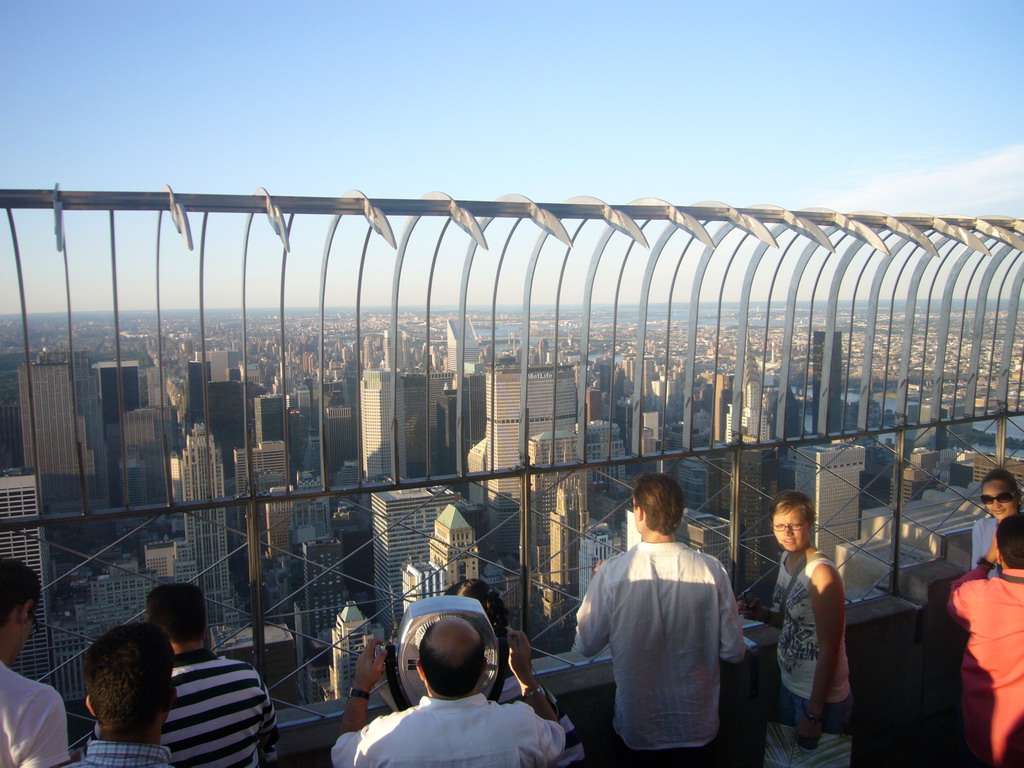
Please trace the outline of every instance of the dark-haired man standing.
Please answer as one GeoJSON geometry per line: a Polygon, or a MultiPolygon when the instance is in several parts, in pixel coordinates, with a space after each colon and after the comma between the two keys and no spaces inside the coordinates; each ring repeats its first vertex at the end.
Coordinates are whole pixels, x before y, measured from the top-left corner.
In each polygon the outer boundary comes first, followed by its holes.
{"type": "Polygon", "coordinates": [[[171,681],[173,651],[164,633],[157,627],[148,623],[136,623],[115,627],[102,636],[86,652],[83,665],[87,708],[97,719],[99,739],[89,742],[87,757],[68,768],[169,768],[170,752],[160,744],[161,727],[174,702],[175,694],[171,681]]]}
{"type": "Polygon", "coordinates": [[[203,645],[207,629],[204,595],[199,587],[189,583],[160,584],[147,597],[147,618],[167,633],[174,651],[173,682],[177,689],[177,701],[163,728],[162,743],[171,750],[171,762],[191,768],[256,768],[259,762],[258,746],[268,746],[277,740],[276,714],[268,692],[255,669],[243,662],[218,657],[203,645]]]}
{"type": "Polygon", "coordinates": [[[40,579],[35,572],[18,559],[0,558],[0,768],[48,768],[68,762],[66,713],[60,695],[50,686],[25,678],[10,669],[37,627],[36,612],[41,595],[40,579]]]}
{"type": "Polygon", "coordinates": [[[1024,765],[1024,515],[1011,515],[1001,520],[996,529],[994,547],[980,564],[951,585],[948,609],[952,617],[970,633],[962,662],[964,738],[970,754],[964,754],[964,765],[1015,768],[1024,765]],[[1003,565],[1000,577],[989,580],[988,576],[995,563],[1003,565]]]}
{"type": "Polygon", "coordinates": [[[633,548],[606,561],[596,572],[577,615],[577,649],[591,656],[610,645],[616,689],[613,725],[622,742],[620,764],[711,766],[714,761],[713,742],[717,734],[720,678],[719,661],[740,662],[746,651],[729,581],[723,566],[714,557],[694,551],[674,539],[685,507],[682,489],[673,477],[658,472],[639,475],[633,493],[634,522],[642,540],[633,548]]]}
{"type": "Polygon", "coordinates": [[[563,751],[565,736],[555,713],[532,672],[531,647],[524,633],[508,630],[510,667],[519,681],[524,702],[499,705],[474,692],[485,664],[484,643],[478,631],[464,619],[451,617],[429,626],[420,643],[417,670],[429,693],[415,707],[377,719],[366,726],[369,692],[381,677],[386,654],[376,640],[368,643],[357,661],[353,687],[342,722],[342,733],[331,753],[334,768],[353,766],[462,766],[475,768],[555,765],[563,751]]]}

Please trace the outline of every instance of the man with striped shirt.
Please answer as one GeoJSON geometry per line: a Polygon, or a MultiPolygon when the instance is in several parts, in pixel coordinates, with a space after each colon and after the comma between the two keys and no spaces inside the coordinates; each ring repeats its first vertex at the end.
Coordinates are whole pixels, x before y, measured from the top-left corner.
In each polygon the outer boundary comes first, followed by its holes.
{"type": "Polygon", "coordinates": [[[257,768],[259,761],[257,746],[267,747],[276,742],[278,736],[275,711],[267,690],[256,671],[246,663],[219,657],[203,646],[207,628],[204,598],[201,589],[192,583],[160,584],[147,597],[147,619],[166,631],[175,653],[172,682],[177,691],[176,703],[163,727],[161,743],[171,751],[171,763],[177,768],[257,768]]]}

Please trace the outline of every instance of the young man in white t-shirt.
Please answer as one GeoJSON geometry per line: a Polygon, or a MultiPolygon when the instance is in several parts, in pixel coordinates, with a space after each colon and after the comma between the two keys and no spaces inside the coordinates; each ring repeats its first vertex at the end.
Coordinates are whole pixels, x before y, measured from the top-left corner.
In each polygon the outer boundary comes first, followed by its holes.
{"type": "Polygon", "coordinates": [[[36,611],[41,595],[40,579],[33,570],[17,559],[0,559],[0,768],[51,768],[68,762],[66,713],[62,699],[52,687],[23,677],[10,668],[37,627],[36,611]]]}

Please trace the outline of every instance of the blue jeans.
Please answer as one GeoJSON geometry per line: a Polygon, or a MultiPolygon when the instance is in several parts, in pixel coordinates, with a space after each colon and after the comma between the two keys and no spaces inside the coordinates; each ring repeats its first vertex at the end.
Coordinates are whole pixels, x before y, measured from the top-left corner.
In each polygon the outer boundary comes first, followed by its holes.
{"type": "MultiPolygon", "coordinates": [[[[839,702],[825,704],[821,714],[822,731],[826,733],[839,734],[843,733],[852,713],[853,698],[852,693],[839,702]]],[[[811,700],[801,697],[780,685],[779,714],[779,720],[782,724],[794,727],[804,716],[811,700]]]]}

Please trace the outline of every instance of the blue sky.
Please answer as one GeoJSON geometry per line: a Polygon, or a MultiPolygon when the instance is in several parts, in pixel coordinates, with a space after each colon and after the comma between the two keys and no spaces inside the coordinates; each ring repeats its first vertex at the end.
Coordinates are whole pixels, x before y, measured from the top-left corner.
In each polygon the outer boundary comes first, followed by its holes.
{"type": "Polygon", "coordinates": [[[737,206],[767,202],[794,208],[849,199],[856,190],[895,186],[913,209],[915,190],[906,177],[925,177],[921,198],[931,203],[935,174],[950,173],[949,208],[930,211],[1021,215],[1024,120],[1019,84],[1024,67],[1019,35],[1024,9],[1020,2],[704,3],[466,3],[56,2],[6,3],[0,38],[4,116],[0,118],[0,186],[25,188],[156,190],[165,182],[182,191],[247,193],[262,185],[276,194],[331,195],[356,187],[375,197],[418,197],[437,188],[458,198],[489,199],[514,191],[548,202],[586,193],[620,204],[645,195],[681,204],[719,198],[737,206]],[[1009,200],[963,189],[960,173],[998,175],[983,163],[993,156],[1017,167],[1009,200]]]}
{"type": "Polygon", "coordinates": [[[415,2],[335,3],[195,2],[5,2],[0,26],[0,187],[155,191],[167,183],[179,192],[248,193],[261,186],[278,195],[335,195],[356,187],[372,197],[418,197],[437,189],[461,199],[491,199],[513,191],[547,203],[590,194],[614,204],[654,196],[682,205],[716,199],[738,206],[768,203],[795,209],[810,206],[907,212],[1024,215],[1024,118],[1020,85],[1024,60],[1019,37],[1024,10],[1022,2],[699,3],[415,2]]]}

